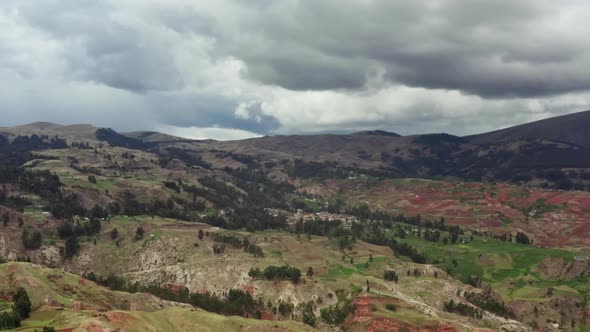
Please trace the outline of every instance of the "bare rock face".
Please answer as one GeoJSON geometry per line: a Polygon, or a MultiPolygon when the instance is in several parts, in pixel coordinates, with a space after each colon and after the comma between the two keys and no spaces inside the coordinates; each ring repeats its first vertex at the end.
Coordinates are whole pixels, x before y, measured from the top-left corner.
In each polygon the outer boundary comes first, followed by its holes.
{"type": "Polygon", "coordinates": [[[18,251],[11,244],[9,240],[9,238],[5,237],[8,235],[0,234],[0,257],[5,257],[9,259],[10,260],[16,260],[19,255],[18,251]]]}
{"type": "Polygon", "coordinates": [[[7,250],[6,245],[6,241],[4,235],[0,235],[0,256],[6,256],[6,252],[7,250]]]}
{"type": "Polygon", "coordinates": [[[40,248],[40,250],[35,252],[33,259],[36,263],[44,265],[51,267],[57,267],[60,263],[62,259],[59,248],[54,246],[44,246],[40,248]]]}
{"type": "Polygon", "coordinates": [[[586,276],[590,275],[590,265],[588,260],[577,259],[566,264],[562,258],[553,257],[549,257],[544,260],[538,265],[538,269],[545,275],[549,278],[554,279],[560,279],[571,280],[582,276],[586,276]]]}
{"type": "Polygon", "coordinates": [[[577,321],[582,320],[581,313],[581,299],[577,300],[569,297],[561,296],[553,296],[550,300],[539,303],[535,303],[528,301],[521,300],[511,303],[511,307],[516,315],[521,321],[529,323],[536,322],[538,327],[542,327],[549,324],[558,324],[569,327],[572,320],[577,321]]]}

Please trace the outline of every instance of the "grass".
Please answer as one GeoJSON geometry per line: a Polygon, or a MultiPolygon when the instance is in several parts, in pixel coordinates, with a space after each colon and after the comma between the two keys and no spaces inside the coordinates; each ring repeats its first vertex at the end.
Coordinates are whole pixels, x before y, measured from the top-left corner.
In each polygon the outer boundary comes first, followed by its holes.
{"type": "Polygon", "coordinates": [[[5,300],[0,300],[0,312],[7,310],[10,310],[12,307],[12,302],[4,301],[5,300]]]}
{"type": "Polygon", "coordinates": [[[322,277],[326,279],[332,280],[350,277],[353,273],[358,272],[357,269],[348,268],[341,265],[338,265],[333,268],[332,268],[323,276],[322,277]]]}
{"type": "Polygon", "coordinates": [[[567,250],[542,248],[511,243],[476,236],[472,242],[446,245],[439,242],[435,243],[415,238],[409,238],[402,240],[420,249],[426,254],[428,262],[448,271],[455,277],[466,282],[470,276],[479,276],[482,281],[490,284],[510,299],[542,299],[548,287],[560,289],[559,294],[579,297],[584,296],[587,291],[584,279],[566,281],[550,278],[542,273],[538,267],[541,262],[549,257],[560,258],[566,263],[574,259],[574,253],[567,250]]]}

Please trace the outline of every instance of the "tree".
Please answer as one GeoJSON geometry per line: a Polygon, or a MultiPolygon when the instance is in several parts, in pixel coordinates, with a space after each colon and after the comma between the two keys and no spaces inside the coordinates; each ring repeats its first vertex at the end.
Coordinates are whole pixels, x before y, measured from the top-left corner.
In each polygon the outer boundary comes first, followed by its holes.
{"type": "Polygon", "coordinates": [[[97,180],[95,176],[93,175],[89,175],[88,177],[88,181],[94,184],[98,183],[97,182],[97,180]]]}
{"type": "Polygon", "coordinates": [[[144,230],[140,225],[136,230],[135,240],[137,241],[143,239],[144,235],[144,230]]]}
{"type": "Polygon", "coordinates": [[[308,268],[306,275],[309,277],[313,277],[314,272],[312,267],[311,266],[309,267],[308,268]]]}
{"type": "Polygon", "coordinates": [[[54,332],[56,331],[54,327],[46,327],[48,326],[44,327],[43,328],[42,332],[54,332]]]}
{"type": "Polygon", "coordinates": [[[396,311],[397,309],[397,307],[393,304],[389,303],[385,305],[385,308],[391,311],[396,311]]]}
{"type": "Polygon", "coordinates": [[[397,283],[399,279],[397,274],[395,271],[391,270],[386,270],[384,273],[384,279],[388,281],[393,281],[397,283]]]}
{"type": "Polygon", "coordinates": [[[515,239],[517,244],[518,243],[527,245],[531,244],[531,240],[529,239],[527,235],[521,232],[517,232],[515,239]]]}
{"type": "Polygon", "coordinates": [[[4,312],[0,313],[0,330],[11,329],[15,328],[19,326],[20,326],[21,319],[19,315],[16,313],[15,313],[4,312]]]}
{"type": "Polygon", "coordinates": [[[13,311],[18,314],[21,319],[29,318],[31,310],[31,303],[27,293],[24,288],[20,287],[15,294],[14,299],[13,311]]]}
{"type": "Polygon", "coordinates": [[[40,248],[42,244],[42,237],[41,232],[29,226],[28,226],[24,228],[21,238],[24,246],[24,247],[29,250],[35,250],[40,248]]]}
{"type": "Polygon", "coordinates": [[[8,223],[10,220],[10,219],[9,215],[7,211],[5,211],[2,216],[2,218],[3,226],[6,227],[8,223]]]}
{"type": "Polygon", "coordinates": [[[199,229],[198,234],[199,241],[200,240],[202,240],[204,236],[204,233],[202,229],[199,229]]]}
{"type": "Polygon", "coordinates": [[[81,247],[77,237],[75,236],[72,237],[66,241],[65,246],[65,255],[66,259],[69,259],[78,254],[79,251],[81,247]]]}
{"type": "Polygon", "coordinates": [[[310,326],[315,327],[316,323],[316,317],[314,313],[314,307],[313,302],[310,301],[305,304],[303,310],[303,323],[304,323],[310,326]]]}
{"type": "Polygon", "coordinates": [[[114,240],[118,237],[118,230],[119,229],[115,228],[110,231],[110,237],[113,241],[114,240]]]}

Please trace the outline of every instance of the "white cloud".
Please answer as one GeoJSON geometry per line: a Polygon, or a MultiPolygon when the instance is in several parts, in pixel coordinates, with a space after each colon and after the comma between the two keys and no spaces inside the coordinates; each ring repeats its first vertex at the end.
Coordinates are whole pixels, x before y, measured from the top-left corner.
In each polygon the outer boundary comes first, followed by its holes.
{"type": "Polygon", "coordinates": [[[261,137],[261,135],[243,130],[230,128],[208,127],[209,128],[201,127],[186,127],[164,126],[159,126],[155,128],[160,132],[175,136],[192,139],[210,139],[223,141],[238,140],[250,138],[261,137]]]}

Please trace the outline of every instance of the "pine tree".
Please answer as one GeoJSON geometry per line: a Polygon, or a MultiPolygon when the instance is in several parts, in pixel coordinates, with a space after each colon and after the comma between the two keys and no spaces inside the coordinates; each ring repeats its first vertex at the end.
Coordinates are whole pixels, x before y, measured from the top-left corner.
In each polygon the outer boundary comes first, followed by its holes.
{"type": "Polygon", "coordinates": [[[65,246],[65,256],[68,260],[74,256],[78,253],[80,249],[80,245],[78,240],[76,236],[74,236],[66,241],[65,246]]]}
{"type": "Polygon", "coordinates": [[[31,311],[31,303],[27,293],[25,289],[21,287],[17,289],[14,299],[13,311],[18,314],[21,319],[29,318],[31,311]]]}

